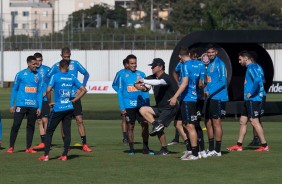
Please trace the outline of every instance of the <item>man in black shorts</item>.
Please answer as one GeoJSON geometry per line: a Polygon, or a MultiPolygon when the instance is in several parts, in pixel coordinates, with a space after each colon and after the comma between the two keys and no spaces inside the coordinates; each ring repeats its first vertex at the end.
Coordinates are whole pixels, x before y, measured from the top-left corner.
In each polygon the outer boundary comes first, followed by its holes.
{"type": "Polygon", "coordinates": [[[172,107],[169,103],[169,99],[173,96],[177,89],[177,87],[173,80],[169,75],[165,73],[165,62],[159,58],[155,58],[151,64],[148,65],[151,66],[153,75],[146,77],[146,79],[141,79],[137,81],[135,85],[137,89],[142,90],[145,84],[148,84],[154,86],[153,89],[156,102],[156,106],[154,107],[145,106],[141,107],[139,111],[143,117],[147,120],[147,122],[153,125],[152,133],[151,131],[150,135],[153,136],[158,135],[161,145],[161,150],[155,154],[160,155],[167,155],[169,152],[167,148],[166,137],[163,131],[164,127],[168,127],[170,123],[173,119],[176,114],[177,110],[177,104],[172,107]]]}

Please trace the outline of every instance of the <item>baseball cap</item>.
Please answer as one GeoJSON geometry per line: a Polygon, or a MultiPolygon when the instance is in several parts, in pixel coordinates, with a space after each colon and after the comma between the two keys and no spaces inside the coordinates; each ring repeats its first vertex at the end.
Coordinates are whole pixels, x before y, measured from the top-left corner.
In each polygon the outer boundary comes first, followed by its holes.
{"type": "Polygon", "coordinates": [[[160,58],[157,58],[153,59],[153,62],[147,66],[154,66],[152,67],[159,66],[163,66],[164,67],[165,66],[165,62],[160,58]]]}

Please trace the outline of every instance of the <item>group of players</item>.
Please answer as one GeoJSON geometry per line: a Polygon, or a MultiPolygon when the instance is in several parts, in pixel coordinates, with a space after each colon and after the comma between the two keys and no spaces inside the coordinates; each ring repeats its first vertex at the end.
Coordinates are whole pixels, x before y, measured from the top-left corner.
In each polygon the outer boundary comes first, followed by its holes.
{"type": "Polygon", "coordinates": [[[10,135],[10,145],[6,153],[14,153],[15,150],[14,145],[23,119],[26,114],[27,119],[26,136],[26,153],[36,153],[38,149],[44,149],[44,153],[38,160],[49,161],[49,153],[53,134],[58,124],[62,121],[61,131],[64,144],[64,150],[59,159],[64,161],[67,160],[67,155],[70,148],[70,144],[71,138],[70,134],[71,122],[72,117],[75,117],[82,142],[82,150],[86,152],[91,152],[92,150],[88,146],[86,140],[86,134],[85,127],[83,123],[83,119],[82,108],[80,99],[87,91],[85,87],[89,77],[89,73],[87,71],[78,61],[70,59],[71,53],[70,49],[66,47],[62,49],[61,55],[62,59],[50,68],[48,66],[42,65],[43,57],[41,53],[36,53],[32,56],[27,56],[27,68],[17,73],[15,77],[10,100],[10,112],[14,114],[14,119],[10,135]],[[32,146],[34,132],[36,120],[38,121],[41,143],[35,146],[32,146]],[[80,83],[77,78],[78,72],[84,75],[83,83],[80,83]],[[51,91],[54,90],[54,104],[51,100],[51,91]]]}
{"type": "MultiPolygon", "coordinates": [[[[174,119],[175,126],[178,132],[185,142],[186,150],[180,160],[197,160],[201,158],[206,158],[210,156],[221,156],[221,148],[223,132],[222,127],[221,120],[226,114],[225,107],[228,100],[227,79],[227,72],[224,62],[217,56],[218,52],[215,45],[210,44],[205,52],[202,56],[202,61],[198,60],[197,50],[185,48],[180,48],[178,56],[179,62],[173,75],[174,79],[165,73],[165,62],[160,58],[155,58],[151,64],[152,75],[146,77],[144,72],[137,70],[137,57],[133,55],[128,55],[123,62],[124,68],[117,73],[112,85],[117,92],[119,107],[121,112],[123,136],[123,142],[129,145],[129,155],[135,155],[134,142],[134,128],[136,119],[142,127],[143,150],[143,154],[167,155],[169,152],[167,146],[164,128],[169,126],[170,122],[174,119]],[[161,145],[160,151],[156,153],[149,149],[149,135],[153,136],[157,135],[161,145]],[[209,146],[208,150],[205,150],[204,138],[202,128],[200,124],[202,110],[204,113],[205,124],[207,131],[209,146]],[[148,92],[152,86],[156,102],[156,106],[151,107],[148,92]],[[149,134],[148,125],[152,124],[152,130],[149,134]]],[[[264,76],[262,68],[255,62],[252,52],[242,51],[239,55],[239,63],[247,68],[244,86],[244,105],[240,120],[240,132],[237,144],[226,149],[230,151],[242,151],[243,140],[246,133],[247,122],[250,121],[254,128],[255,136],[260,138],[261,146],[254,151],[270,151],[265,139],[260,119],[262,112],[263,99],[265,101],[264,80],[264,76]]]]}

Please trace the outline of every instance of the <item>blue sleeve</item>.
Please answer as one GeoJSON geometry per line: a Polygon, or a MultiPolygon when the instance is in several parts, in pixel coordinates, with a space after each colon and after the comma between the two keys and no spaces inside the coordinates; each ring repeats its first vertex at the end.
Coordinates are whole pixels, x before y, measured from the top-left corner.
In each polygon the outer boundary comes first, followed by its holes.
{"type": "Polygon", "coordinates": [[[54,75],[53,74],[48,84],[48,86],[52,87],[53,88],[54,87],[55,79],[54,75]]]}
{"type": "Polygon", "coordinates": [[[117,93],[118,89],[118,84],[120,76],[120,74],[121,73],[117,72],[112,84],[112,87],[117,93]]]}
{"type": "Polygon", "coordinates": [[[200,64],[200,79],[204,85],[205,80],[206,70],[204,64],[200,64]]]}
{"type": "Polygon", "coordinates": [[[123,87],[124,89],[123,82],[123,78],[121,77],[119,77],[118,84],[118,92],[117,90],[118,98],[118,102],[120,109],[120,111],[125,110],[125,106],[123,102],[123,87]]]}
{"type": "Polygon", "coordinates": [[[41,78],[40,79],[38,87],[37,101],[39,106],[38,108],[41,110],[42,108],[43,92],[43,84],[44,86],[43,81],[45,79],[41,78]]]}
{"type": "Polygon", "coordinates": [[[258,75],[257,71],[255,71],[254,67],[250,68],[249,71],[250,75],[253,80],[253,86],[250,92],[248,92],[252,95],[258,90],[260,86],[259,85],[261,78],[262,77],[258,75]]]}
{"type": "Polygon", "coordinates": [[[178,73],[181,71],[181,64],[183,64],[179,62],[175,68],[175,72],[178,73]]]}
{"type": "Polygon", "coordinates": [[[84,75],[83,84],[82,82],[83,86],[86,86],[86,84],[89,78],[89,74],[85,68],[78,62],[77,61],[77,66],[79,67],[77,67],[79,72],[83,75],[84,75]]]}
{"type": "Polygon", "coordinates": [[[13,107],[14,105],[15,99],[17,95],[18,92],[21,79],[21,77],[20,73],[17,73],[15,77],[13,87],[12,85],[12,90],[10,100],[10,107],[13,107]]]}
{"type": "Polygon", "coordinates": [[[216,83],[214,83],[212,89],[209,90],[209,95],[211,96],[213,95],[224,88],[227,83],[226,69],[224,64],[223,63],[223,62],[219,64],[217,69],[219,73],[219,81],[216,83]]]}
{"type": "Polygon", "coordinates": [[[74,84],[78,89],[82,86],[83,86],[80,82],[75,76],[74,79],[74,84]]]}
{"type": "Polygon", "coordinates": [[[189,75],[188,65],[184,64],[182,67],[181,74],[182,78],[190,76],[189,75]]]}

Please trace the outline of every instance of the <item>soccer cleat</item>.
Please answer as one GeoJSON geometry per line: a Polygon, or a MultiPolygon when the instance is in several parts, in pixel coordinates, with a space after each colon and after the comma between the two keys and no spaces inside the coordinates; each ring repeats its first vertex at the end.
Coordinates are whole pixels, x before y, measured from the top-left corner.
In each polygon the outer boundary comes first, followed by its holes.
{"type": "Polygon", "coordinates": [[[33,147],[33,149],[44,149],[45,148],[45,144],[43,143],[39,143],[39,144],[33,147]]]}
{"type": "Polygon", "coordinates": [[[165,155],[169,154],[169,151],[167,149],[163,149],[163,148],[158,152],[154,154],[157,155],[165,155]]]}
{"type": "Polygon", "coordinates": [[[27,153],[33,153],[33,154],[38,152],[34,150],[30,147],[31,148],[28,148],[24,151],[27,153]]]}
{"type": "Polygon", "coordinates": [[[42,155],[37,159],[40,161],[49,161],[49,156],[47,155],[45,156],[44,154],[42,155]]]}
{"type": "Polygon", "coordinates": [[[14,152],[14,148],[13,147],[9,147],[11,148],[8,148],[7,153],[11,153],[10,154],[14,152]]]}
{"type": "Polygon", "coordinates": [[[208,157],[205,150],[198,152],[198,155],[199,159],[203,158],[207,158],[208,157]]]}
{"type": "Polygon", "coordinates": [[[87,152],[92,152],[92,150],[93,149],[89,148],[87,144],[84,144],[82,147],[82,151],[87,152]]]}
{"type": "Polygon", "coordinates": [[[67,160],[67,156],[65,155],[63,155],[59,157],[58,160],[65,161],[67,160]]]}
{"type": "Polygon", "coordinates": [[[249,143],[248,146],[261,146],[261,143],[259,139],[258,138],[254,138],[252,141],[252,142],[249,143]]]}
{"type": "Polygon", "coordinates": [[[199,158],[199,156],[190,155],[187,157],[180,160],[188,161],[193,160],[198,160],[199,158]]]}
{"type": "Polygon", "coordinates": [[[142,153],[145,154],[151,155],[155,155],[156,154],[152,151],[147,149],[143,149],[142,153]]]}
{"type": "Polygon", "coordinates": [[[230,147],[225,148],[229,151],[242,151],[243,150],[242,146],[240,146],[236,144],[237,145],[230,146],[232,147],[230,147]]]}
{"type": "Polygon", "coordinates": [[[166,145],[170,145],[168,146],[173,145],[179,144],[179,140],[174,139],[169,143],[166,145]]]}
{"type": "Polygon", "coordinates": [[[182,152],[184,153],[181,157],[180,159],[182,160],[182,159],[186,158],[191,155],[192,155],[192,151],[186,151],[182,152]]]}
{"type": "Polygon", "coordinates": [[[128,140],[126,139],[124,139],[122,140],[123,144],[127,145],[128,144],[128,140]]]}
{"type": "Polygon", "coordinates": [[[221,157],[221,155],[222,157],[221,152],[217,152],[214,150],[212,151],[208,151],[207,156],[209,157],[216,156],[221,157]]]}
{"type": "Polygon", "coordinates": [[[158,124],[157,126],[153,126],[152,130],[150,134],[150,136],[155,136],[159,133],[157,132],[160,132],[164,129],[164,125],[162,124],[158,124]]]}
{"type": "Polygon", "coordinates": [[[128,154],[129,156],[133,156],[135,154],[134,151],[130,151],[128,154]]]}
{"type": "Polygon", "coordinates": [[[260,147],[254,151],[258,152],[269,151],[270,150],[269,146],[264,147],[262,146],[260,147]]]}

